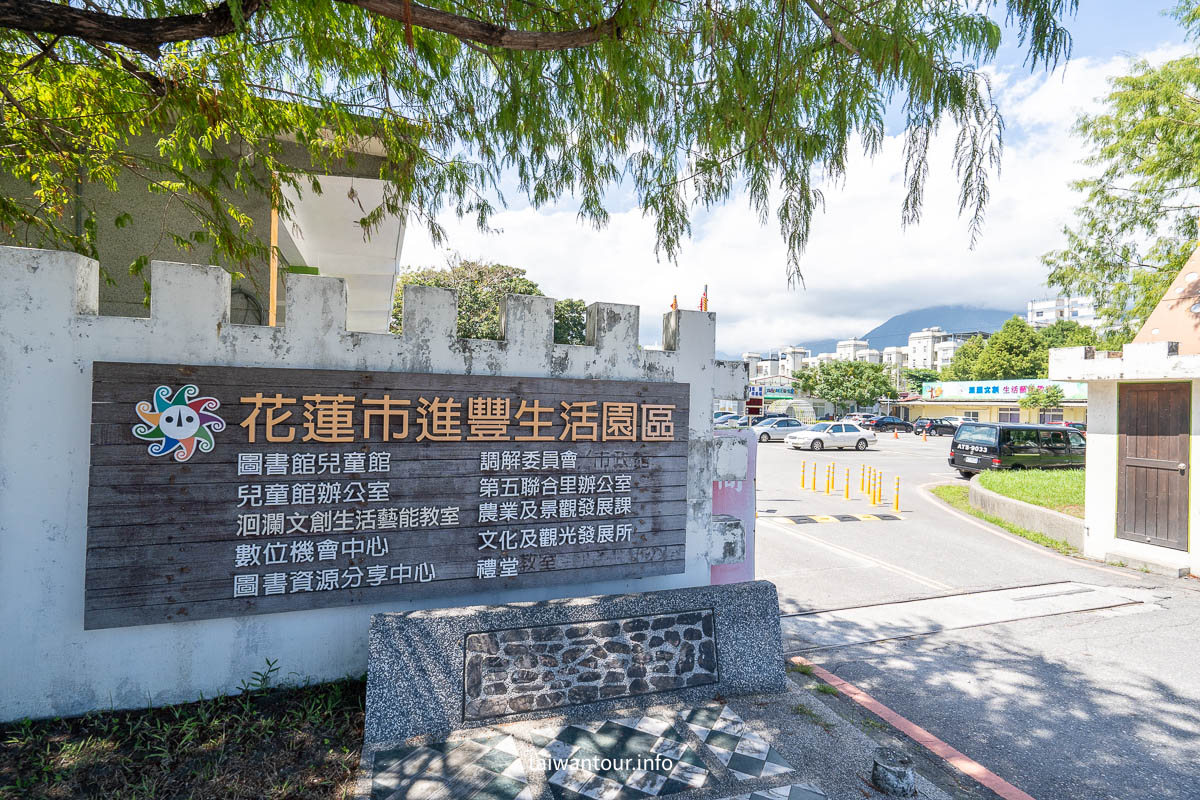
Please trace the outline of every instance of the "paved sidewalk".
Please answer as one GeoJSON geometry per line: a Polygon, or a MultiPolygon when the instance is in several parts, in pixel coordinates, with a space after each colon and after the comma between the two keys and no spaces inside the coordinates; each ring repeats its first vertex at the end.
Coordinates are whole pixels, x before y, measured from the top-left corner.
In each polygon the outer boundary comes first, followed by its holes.
{"type": "MultiPolygon", "coordinates": [[[[357,796],[372,800],[630,800],[668,796],[675,800],[854,800],[885,797],[869,784],[874,749],[879,745],[823,703],[818,694],[792,685],[786,693],[714,700],[700,706],[668,702],[599,716],[582,706],[556,717],[459,731],[447,741],[417,741],[364,748],[357,796]]],[[[949,796],[918,775],[919,797],[946,800],[949,796]]]]}
{"type": "Polygon", "coordinates": [[[1148,609],[1159,610],[1153,590],[1133,587],[1109,587],[1073,582],[1060,582],[1018,588],[985,590],[919,600],[912,600],[785,616],[781,621],[785,653],[806,652],[960,629],[1080,612],[1133,607],[1146,603],[1148,609]]]}

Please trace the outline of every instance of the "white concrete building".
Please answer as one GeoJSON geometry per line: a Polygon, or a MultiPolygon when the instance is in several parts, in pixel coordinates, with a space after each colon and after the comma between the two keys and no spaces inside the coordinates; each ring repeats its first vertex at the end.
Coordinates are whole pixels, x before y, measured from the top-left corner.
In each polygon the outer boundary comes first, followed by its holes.
{"type": "Polygon", "coordinates": [[[782,348],[780,351],[781,367],[781,373],[785,376],[789,376],[805,367],[807,359],[811,356],[811,352],[806,348],[795,346],[782,348]]]}
{"type": "Polygon", "coordinates": [[[742,354],[742,360],[748,364],[748,371],[751,378],[766,378],[780,376],[790,378],[793,373],[805,367],[811,355],[810,351],[805,348],[796,346],[787,346],[775,350],[767,351],[766,358],[760,352],[746,352],[742,354]]]}
{"type": "Polygon", "coordinates": [[[758,368],[757,377],[777,377],[781,375],[779,358],[765,358],[759,363],[758,368]]]}
{"type": "Polygon", "coordinates": [[[318,268],[320,275],[344,279],[348,296],[347,325],[350,330],[378,333],[388,332],[391,321],[405,227],[403,219],[388,219],[369,239],[365,239],[358,221],[363,215],[362,208],[372,209],[383,202],[385,181],[338,176],[321,177],[322,194],[309,193],[301,197],[288,187],[281,189],[293,206],[292,219],[277,225],[278,245],[288,263],[318,268]],[[358,197],[358,202],[347,202],[350,193],[358,197]]]}
{"type": "Polygon", "coordinates": [[[1062,320],[1071,320],[1090,327],[1099,327],[1101,323],[1096,316],[1092,298],[1084,296],[1066,297],[1047,298],[1032,300],[1027,303],[1026,322],[1036,328],[1046,327],[1062,320]]]}
{"type": "Polygon", "coordinates": [[[751,379],[774,377],[780,375],[780,363],[777,357],[771,356],[764,358],[761,353],[753,352],[744,352],[741,359],[747,364],[748,374],[751,379]]]}
{"type": "Polygon", "coordinates": [[[963,340],[956,338],[949,338],[936,344],[934,348],[934,369],[939,369],[949,366],[953,359],[955,353],[963,345],[963,340]]]}
{"type": "Polygon", "coordinates": [[[1084,555],[1175,575],[1200,574],[1200,543],[1190,533],[1200,530],[1200,477],[1191,462],[1191,454],[1200,452],[1200,339],[1194,334],[1200,319],[1200,251],[1195,252],[1133,341],[1120,352],[1099,351],[1089,347],[1050,350],[1050,378],[1088,382],[1088,423],[1084,555]]]}
{"type": "Polygon", "coordinates": [[[743,352],[742,359],[747,365],[748,378],[751,380],[759,376],[758,367],[762,360],[762,353],[754,352],[743,352]]]}
{"type": "Polygon", "coordinates": [[[858,351],[856,355],[855,360],[869,363],[880,364],[882,363],[882,353],[878,350],[868,348],[858,351]]]}
{"type": "Polygon", "coordinates": [[[882,363],[886,365],[893,370],[902,369],[908,367],[908,351],[906,347],[898,346],[890,346],[883,349],[881,356],[882,363]]]}
{"type": "Polygon", "coordinates": [[[838,341],[836,347],[836,359],[848,361],[861,360],[858,355],[869,348],[869,343],[865,340],[852,337],[849,339],[838,341]]]}
{"type": "Polygon", "coordinates": [[[950,334],[938,326],[932,326],[910,334],[908,340],[908,367],[915,369],[936,369],[937,360],[936,345],[949,338],[950,334]]]}

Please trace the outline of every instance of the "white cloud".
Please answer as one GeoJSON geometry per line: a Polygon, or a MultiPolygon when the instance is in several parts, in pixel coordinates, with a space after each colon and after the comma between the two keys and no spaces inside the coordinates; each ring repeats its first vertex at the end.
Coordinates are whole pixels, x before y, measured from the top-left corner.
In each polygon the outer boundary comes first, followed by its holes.
{"type": "MultiPolygon", "coordinates": [[[[406,265],[442,265],[449,251],[523,267],[548,295],[641,305],[643,343],[661,339],[661,314],[677,294],[682,308],[695,308],[705,284],[718,321],[718,350],[732,354],[812,339],[861,334],[896,313],[931,305],[957,303],[1023,311],[1026,300],[1045,293],[1041,254],[1061,244],[1061,230],[1078,201],[1068,183],[1085,174],[1083,145],[1069,132],[1079,112],[1097,108],[1096,99],[1106,93],[1108,77],[1127,71],[1127,57],[1106,60],[1078,59],[1052,75],[996,74],[995,89],[1008,127],[1001,175],[994,178],[983,238],[972,251],[965,220],[957,215],[957,183],[951,167],[952,132],[948,130],[934,145],[923,221],[903,231],[899,221],[904,188],[901,139],[891,138],[876,159],[855,158],[844,186],[826,188],[827,210],[815,218],[810,245],[801,263],[807,289],[787,288],[785,248],[772,221],[764,228],[743,200],[734,200],[696,220],[693,238],[685,244],[677,266],[655,259],[653,225],[637,209],[613,214],[609,225],[600,232],[577,220],[574,210],[526,208],[501,212],[492,221],[499,234],[482,234],[468,221],[442,219],[450,235],[447,247],[435,250],[422,231],[410,230],[401,258],[406,265]]],[[[1156,61],[1181,54],[1181,48],[1165,48],[1146,55],[1156,61]]]]}

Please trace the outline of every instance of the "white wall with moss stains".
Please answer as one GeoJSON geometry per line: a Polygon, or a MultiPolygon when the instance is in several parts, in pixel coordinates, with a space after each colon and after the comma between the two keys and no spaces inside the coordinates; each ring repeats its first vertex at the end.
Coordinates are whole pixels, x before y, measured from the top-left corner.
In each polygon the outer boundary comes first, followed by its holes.
{"type": "Polygon", "coordinates": [[[272,659],[291,680],[328,680],[365,672],[370,614],[447,605],[479,605],[709,584],[711,561],[729,558],[727,520],[719,537],[710,536],[713,481],[744,479],[746,460],[713,443],[712,399],[742,399],[747,378],[744,362],[715,361],[715,314],[680,310],[664,314],[662,350],[638,347],[638,307],[599,302],[588,307],[587,345],[553,344],[553,298],[509,295],[501,308],[503,341],[457,339],[455,293],[416,285],[408,288],[401,336],[346,331],[346,288],[339,278],[287,275],[287,325],[274,328],[229,323],[230,277],[222,268],[163,262],[153,263],[150,317],[100,317],[97,264],[71,253],[0,246],[0,467],[0,720],[80,714],[91,710],[183,702],[236,690],[243,679],[272,659]],[[689,462],[686,571],[678,575],[467,595],[451,599],[413,601],[91,631],[83,629],[92,362],[104,361],[640,380],[687,383],[690,387],[689,462]],[[709,555],[710,541],[722,542],[722,552],[709,555]]]}

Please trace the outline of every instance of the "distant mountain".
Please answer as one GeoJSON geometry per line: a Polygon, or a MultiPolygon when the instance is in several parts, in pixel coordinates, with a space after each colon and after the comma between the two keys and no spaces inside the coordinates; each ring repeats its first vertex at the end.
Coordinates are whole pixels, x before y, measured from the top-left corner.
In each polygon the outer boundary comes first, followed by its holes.
{"type": "MultiPolygon", "coordinates": [[[[983,331],[993,332],[999,329],[1012,315],[1023,316],[1022,312],[1006,311],[958,305],[942,305],[915,310],[896,315],[858,338],[866,339],[873,349],[882,350],[888,346],[907,346],[909,334],[927,327],[939,326],[949,332],[983,331]]],[[[824,352],[835,352],[838,339],[826,339],[799,343],[815,355],[824,352]]]]}

